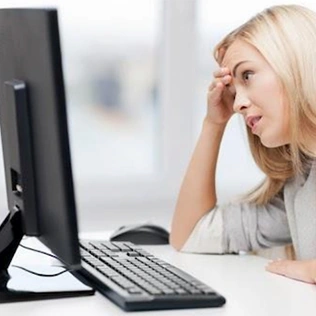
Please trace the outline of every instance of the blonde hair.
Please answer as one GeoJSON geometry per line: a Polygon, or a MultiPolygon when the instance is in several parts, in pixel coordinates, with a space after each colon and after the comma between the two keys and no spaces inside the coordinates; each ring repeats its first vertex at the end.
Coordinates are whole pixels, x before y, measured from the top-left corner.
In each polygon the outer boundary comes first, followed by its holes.
{"type": "Polygon", "coordinates": [[[306,143],[306,138],[315,139],[316,144],[316,13],[304,7],[296,5],[281,5],[267,8],[230,33],[215,47],[214,56],[217,62],[221,64],[227,49],[236,40],[241,40],[250,44],[258,50],[271,66],[279,78],[288,102],[290,111],[291,137],[290,144],[275,148],[268,148],[263,145],[258,137],[252,134],[251,130],[247,127],[248,138],[251,152],[258,167],[265,173],[266,177],[262,183],[245,197],[245,200],[259,204],[265,204],[282,189],[286,181],[296,175],[305,173],[310,166],[310,158],[314,155],[306,143]]]}

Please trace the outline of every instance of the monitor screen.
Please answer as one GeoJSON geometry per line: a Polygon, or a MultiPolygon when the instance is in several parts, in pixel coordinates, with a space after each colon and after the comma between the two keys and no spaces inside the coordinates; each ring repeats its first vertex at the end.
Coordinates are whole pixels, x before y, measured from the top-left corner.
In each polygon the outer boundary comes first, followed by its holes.
{"type": "Polygon", "coordinates": [[[23,235],[36,236],[71,269],[80,268],[80,260],[76,212],[67,124],[66,106],[58,25],[58,18],[56,9],[0,9],[0,121],[9,212],[14,213],[17,209],[21,215],[23,235]]]}

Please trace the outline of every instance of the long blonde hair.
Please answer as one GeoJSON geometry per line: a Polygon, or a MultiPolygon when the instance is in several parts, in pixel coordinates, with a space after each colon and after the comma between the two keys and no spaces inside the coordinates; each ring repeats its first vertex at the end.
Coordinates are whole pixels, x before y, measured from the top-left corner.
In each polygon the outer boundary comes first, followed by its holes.
{"type": "Polygon", "coordinates": [[[316,13],[304,7],[296,5],[281,5],[267,8],[230,33],[215,47],[214,54],[216,61],[221,64],[227,49],[237,39],[247,42],[256,48],[273,68],[280,81],[288,101],[290,110],[291,140],[290,144],[275,148],[268,148],[263,146],[258,136],[252,134],[251,130],[247,127],[248,138],[251,152],[257,165],[265,173],[266,178],[260,185],[247,195],[246,200],[258,204],[265,204],[282,189],[287,180],[299,174],[305,173],[310,165],[310,158],[314,155],[306,143],[307,138],[316,140],[316,13]]]}

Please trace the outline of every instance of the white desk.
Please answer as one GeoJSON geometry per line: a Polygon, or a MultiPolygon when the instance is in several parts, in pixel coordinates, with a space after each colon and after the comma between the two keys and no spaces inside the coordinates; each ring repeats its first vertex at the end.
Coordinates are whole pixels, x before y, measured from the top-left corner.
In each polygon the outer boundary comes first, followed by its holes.
{"type": "MultiPolygon", "coordinates": [[[[227,298],[226,306],[219,308],[191,309],[186,310],[138,312],[129,312],[129,314],[149,315],[192,315],[196,313],[200,315],[259,316],[275,315],[279,316],[316,315],[316,286],[303,283],[269,273],[264,270],[267,260],[259,257],[248,255],[237,256],[229,255],[199,255],[178,253],[169,246],[143,246],[146,250],[166,261],[188,272],[205,282],[227,298]]],[[[97,293],[93,296],[76,298],[70,298],[16,303],[0,304],[0,311],[3,316],[15,316],[19,315],[28,316],[61,316],[65,315],[88,316],[126,315],[127,314],[106,298],[97,293]]],[[[17,263],[34,261],[36,255],[36,263],[40,259],[48,262],[49,258],[45,256],[36,254],[20,248],[14,260],[17,263]]],[[[23,243],[27,244],[28,240],[23,243]]]]}

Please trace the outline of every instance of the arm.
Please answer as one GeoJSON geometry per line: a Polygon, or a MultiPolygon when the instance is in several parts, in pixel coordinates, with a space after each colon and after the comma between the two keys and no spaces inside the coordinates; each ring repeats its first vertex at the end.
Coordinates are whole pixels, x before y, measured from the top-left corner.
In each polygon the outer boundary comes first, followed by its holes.
{"type": "Polygon", "coordinates": [[[246,202],[234,202],[221,206],[223,217],[223,251],[229,253],[243,251],[251,251],[285,245],[292,243],[285,206],[283,195],[283,190],[264,205],[258,205],[246,202]]]}
{"type": "Polygon", "coordinates": [[[230,83],[232,79],[227,68],[224,68],[214,73],[215,79],[209,88],[208,97],[208,108],[206,117],[204,120],[202,130],[197,144],[190,162],[181,187],[178,198],[173,218],[170,237],[170,242],[173,247],[179,250],[184,244],[196,224],[202,216],[215,206],[216,202],[215,175],[217,160],[221,141],[227,123],[233,113],[233,98],[226,85],[230,83]]]}
{"type": "Polygon", "coordinates": [[[179,250],[187,239],[196,224],[201,217],[216,205],[215,176],[216,165],[220,144],[225,126],[215,125],[205,120],[202,131],[183,181],[178,198],[172,224],[170,242],[175,248],[179,250]]]}
{"type": "Polygon", "coordinates": [[[286,213],[282,191],[265,205],[256,205],[252,203],[237,201],[215,207],[211,212],[209,212],[198,221],[189,237],[180,251],[198,253],[238,253],[241,251],[251,251],[278,246],[291,244],[291,236],[286,213]]]}

